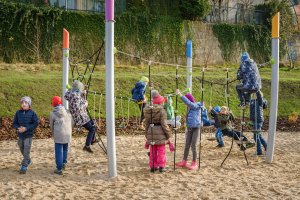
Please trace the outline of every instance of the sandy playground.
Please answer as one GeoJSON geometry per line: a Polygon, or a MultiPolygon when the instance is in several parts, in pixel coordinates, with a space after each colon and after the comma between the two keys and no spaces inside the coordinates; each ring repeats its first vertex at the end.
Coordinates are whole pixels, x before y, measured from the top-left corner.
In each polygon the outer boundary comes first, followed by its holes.
{"type": "MultiPolygon", "coordinates": [[[[273,164],[267,164],[264,157],[254,156],[255,148],[249,149],[246,152],[250,164],[247,166],[243,154],[235,144],[230,156],[221,169],[220,165],[229,150],[231,139],[225,137],[226,147],[222,149],[215,148],[216,142],[208,141],[205,134],[202,142],[202,165],[200,170],[192,171],[185,169],[178,169],[173,172],[173,153],[168,152],[168,172],[162,174],[158,172],[150,173],[148,167],[148,159],[144,145],[144,135],[116,136],[118,177],[114,180],[108,180],[107,159],[98,146],[92,146],[96,152],[92,155],[82,151],[85,137],[73,138],[69,158],[69,164],[63,176],[54,174],[54,145],[52,139],[37,139],[33,141],[32,154],[33,165],[29,167],[27,174],[23,175],[18,173],[21,157],[16,141],[0,141],[0,199],[111,199],[232,199],[300,199],[300,133],[277,132],[275,156],[273,164]]],[[[181,161],[184,143],[184,134],[180,133],[178,137],[176,160],[181,161]]]]}

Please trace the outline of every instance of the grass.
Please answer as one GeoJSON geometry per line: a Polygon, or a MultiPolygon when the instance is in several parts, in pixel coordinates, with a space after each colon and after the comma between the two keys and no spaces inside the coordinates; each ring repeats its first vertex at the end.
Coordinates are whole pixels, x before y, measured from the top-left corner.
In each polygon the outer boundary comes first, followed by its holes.
{"type": "MultiPolygon", "coordinates": [[[[51,100],[52,96],[57,95],[61,96],[62,85],[62,71],[60,65],[32,65],[18,64],[14,65],[0,64],[0,116],[12,117],[16,111],[20,106],[19,101],[21,97],[27,95],[33,98],[33,108],[39,116],[43,116],[48,117],[52,109],[51,104],[51,100]]],[[[287,117],[294,112],[300,113],[300,96],[300,71],[296,70],[290,71],[284,68],[280,68],[280,84],[278,113],[279,117],[287,117]]],[[[142,75],[148,76],[148,68],[145,64],[144,66],[115,66],[115,95],[127,97],[131,97],[131,89],[142,75]]],[[[173,93],[176,87],[175,74],[175,67],[152,66],[151,69],[151,80],[155,88],[162,94],[173,93]]],[[[204,86],[204,100],[207,105],[226,105],[225,95],[223,86],[214,84],[212,88],[207,82],[204,86]]],[[[128,104],[129,106],[129,115],[132,116],[140,115],[136,105],[126,99],[121,100],[116,98],[116,117],[124,117],[128,115],[128,104]]],[[[97,66],[92,79],[90,90],[105,93],[105,68],[102,66],[97,66]]],[[[99,102],[102,102],[100,107],[101,117],[105,117],[105,97],[98,95],[90,95],[88,100],[92,114],[98,117],[99,111],[99,102]]],[[[220,67],[209,68],[205,72],[205,80],[224,83],[226,76],[226,71],[220,67]]],[[[270,104],[271,68],[262,68],[260,71],[263,82],[263,94],[270,104]]],[[[193,70],[193,94],[198,101],[201,101],[200,82],[202,70],[196,66],[193,70]]],[[[230,85],[230,107],[237,116],[241,112],[237,110],[238,101],[235,89],[236,81],[230,85]]],[[[178,71],[179,77],[178,83],[181,90],[186,89],[186,69],[180,67],[178,71]]],[[[234,80],[236,77],[237,66],[230,68],[229,73],[230,80],[234,80]]],[[[179,98],[178,103],[180,116],[185,114],[185,107],[179,98]]],[[[84,71],[84,66],[80,66],[80,71],[84,71]]],[[[149,86],[146,93],[149,97],[149,86]]],[[[175,108],[175,96],[173,99],[175,108]]],[[[268,115],[269,111],[264,113],[268,115]]]]}

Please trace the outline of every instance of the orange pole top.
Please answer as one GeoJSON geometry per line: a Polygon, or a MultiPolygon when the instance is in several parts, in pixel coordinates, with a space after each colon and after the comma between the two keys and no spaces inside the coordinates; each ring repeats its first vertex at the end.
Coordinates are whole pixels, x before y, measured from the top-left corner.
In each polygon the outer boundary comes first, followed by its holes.
{"type": "Polygon", "coordinates": [[[278,12],[273,16],[272,21],[272,38],[279,38],[279,31],[280,17],[280,13],[278,12]]]}
{"type": "Polygon", "coordinates": [[[69,33],[64,27],[63,32],[63,47],[64,49],[68,49],[69,47],[69,33]]]}

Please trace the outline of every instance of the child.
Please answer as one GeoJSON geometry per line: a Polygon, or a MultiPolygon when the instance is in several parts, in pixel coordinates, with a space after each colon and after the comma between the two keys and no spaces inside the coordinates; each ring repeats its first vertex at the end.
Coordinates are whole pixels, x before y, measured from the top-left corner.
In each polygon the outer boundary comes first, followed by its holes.
{"type": "Polygon", "coordinates": [[[65,169],[66,163],[67,165],[68,149],[69,143],[71,142],[72,126],[72,117],[70,113],[66,111],[65,107],[63,106],[62,105],[62,99],[58,96],[54,96],[52,99],[52,105],[54,108],[50,115],[50,127],[55,144],[55,154],[56,168],[54,172],[55,173],[61,175],[63,174],[62,170],[65,169]]]}
{"type": "Polygon", "coordinates": [[[146,133],[146,142],[145,147],[148,148],[150,144],[150,152],[149,161],[150,171],[153,172],[158,169],[161,173],[166,171],[165,167],[166,165],[166,155],[165,144],[170,144],[169,139],[172,133],[167,123],[167,116],[166,112],[163,107],[164,99],[162,96],[158,95],[153,101],[153,108],[150,106],[146,106],[144,110],[145,116],[145,121],[144,121],[146,133]],[[152,116],[152,121],[151,119],[152,116]]]}
{"type": "Polygon", "coordinates": [[[145,97],[146,87],[149,81],[148,77],[142,76],[140,81],[136,83],[134,88],[131,91],[132,95],[132,99],[137,103],[141,112],[140,123],[141,124],[140,128],[143,130],[145,130],[145,129],[142,123],[144,118],[144,114],[143,111],[146,105],[146,99],[145,97]]]}
{"type": "Polygon", "coordinates": [[[242,81],[241,83],[236,86],[236,88],[240,102],[239,106],[242,106],[249,105],[251,92],[252,93],[257,93],[261,88],[261,78],[258,69],[257,64],[252,60],[247,52],[244,52],[241,57],[241,63],[237,73],[237,79],[242,81]]]}
{"type": "MultiPolygon", "coordinates": [[[[234,120],[234,117],[232,113],[226,106],[222,106],[221,109],[220,113],[217,114],[217,119],[221,130],[223,135],[234,138],[234,140],[240,140],[242,133],[233,129],[231,122],[234,120]]],[[[241,150],[245,150],[245,148],[249,148],[254,146],[255,144],[249,141],[246,136],[243,135],[243,136],[242,140],[246,143],[246,147],[243,146],[239,144],[239,145],[241,148],[241,150]]]]}
{"type": "Polygon", "coordinates": [[[251,120],[253,124],[254,134],[254,139],[256,143],[256,148],[257,152],[256,152],[258,156],[262,156],[262,150],[261,146],[262,144],[266,152],[267,147],[267,143],[262,136],[261,132],[260,131],[262,127],[264,120],[263,113],[263,109],[266,109],[267,107],[267,103],[266,99],[263,98],[263,94],[260,92],[256,94],[258,95],[257,99],[251,99],[250,102],[250,120],[251,120]]]}
{"type": "Polygon", "coordinates": [[[20,174],[25,174],[27,170],[28,165],[32,164],[31,158],[30,157],[30,153],[32,142],[32,138],[34,134],[34,132],[38,125],[38,118],[36,114],[31,108],[31,104],[32,102],[30,97],[26,96],[21,98],[21,109],[17,111],[14,117],[13,126],[16,130],[18,134],[18,145],[23,156],[23,159],[21,165],[20,174]]]}
{"type": "Polygon", "coordinates": [[[221,109],[221,107],[219,106],[217,106],[213,108],[210,107],[210,112],[212,117],[214,117],[214,125],[216,129],[215,137],[216,137],[218,144],[216,147],[220,148],[224,147],[224,144],[222,136],[223,136],[220,127],[217,114],[220,113],[221,109]]]}
{"type": "Polygon", "coordinates": [[[197,162],[196,164],[197,155],[197,151],[196,146],[198,137],[200,132],[201,120],[201,108],[202,104],[199,102],[195,102],[195,100],[191,93],[187,93],[184,97],[181,93],[179,89],[177,89],[176,94],[179,94],[183,102],[187,105],[188,109],[186,118],[187,130],[186,135],[185,148],[183,158],[184,159],[180,162],[176,163],[176,166],[181,167],[186,167],[191,170],[197,169],[198,167],[197,162]],[[189,152],[190,147],[191,147],[193,155],[193,159],[191,165],[187,165],[187,160],[189,152]]]}
{"type": "Polygon", "coordinates": [[[79,127],[83,127],[89,131],[86,140],[85,145],[82,150],[89,152],[89,153],[93,153],[93,152],[90,146],[91,145],[95,142],[96,142],[95,137],[95,130],[96,132],[95,126],[93,120],[92,121],[88,115],[87,110],[87,108],[88,102],[86,101],[85,96],[86,92],[84,90],[84,86],[80,81],[76,80],[72,83],[72,91],[68,90],[65,95],[65,99],[69,101],[69,109],[74,121],[75,125],[79,127]]]}

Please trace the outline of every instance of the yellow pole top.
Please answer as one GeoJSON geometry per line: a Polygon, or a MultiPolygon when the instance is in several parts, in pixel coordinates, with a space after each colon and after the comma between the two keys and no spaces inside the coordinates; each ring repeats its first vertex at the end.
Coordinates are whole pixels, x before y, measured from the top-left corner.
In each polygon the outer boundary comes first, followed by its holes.
{"type": "Polygon", "coordinates": [[[272,21],[272,38],[279,38],[279,31],[280,17],[280,13],[278,12],[273,16],[272,21]]]}

